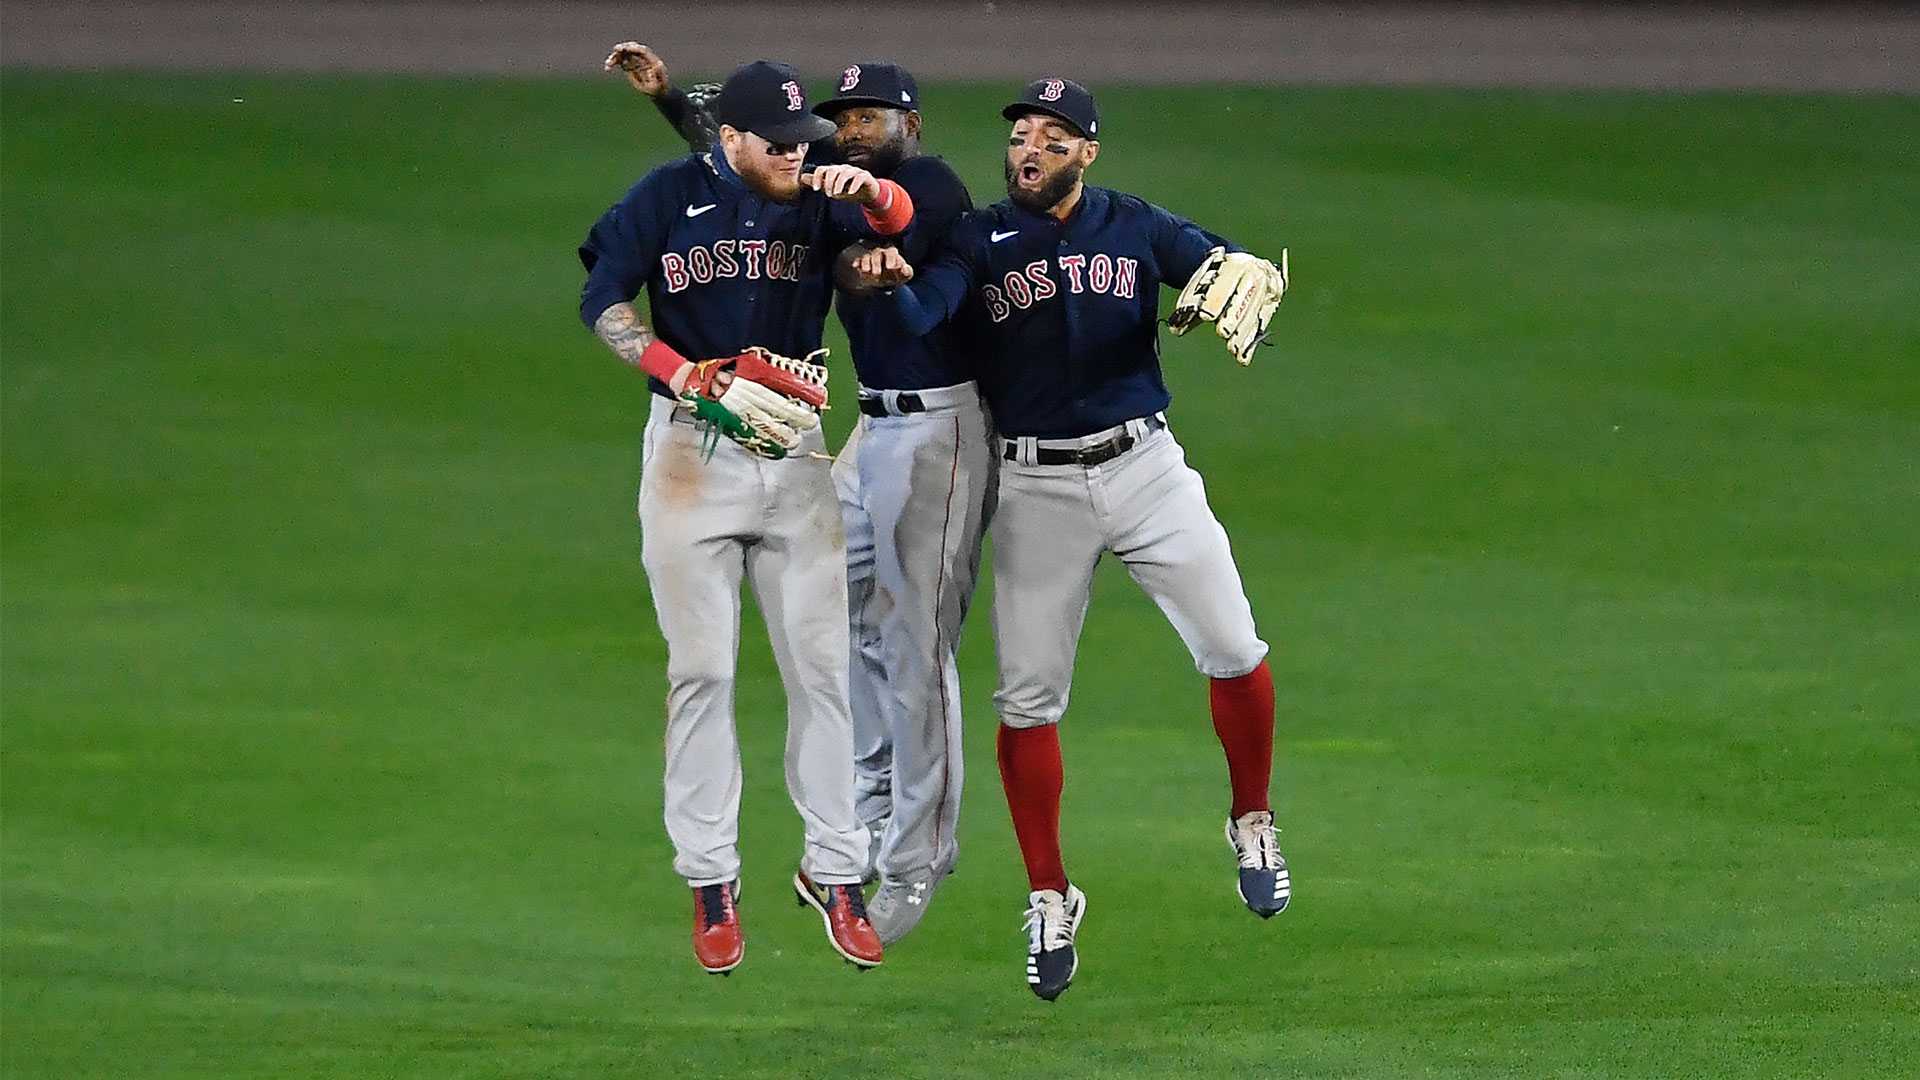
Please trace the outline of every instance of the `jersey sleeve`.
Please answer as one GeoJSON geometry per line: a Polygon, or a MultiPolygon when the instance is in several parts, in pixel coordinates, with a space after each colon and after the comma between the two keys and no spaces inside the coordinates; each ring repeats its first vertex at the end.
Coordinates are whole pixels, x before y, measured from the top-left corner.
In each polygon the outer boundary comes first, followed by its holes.
{"type": "Polygon", "coordinates": [[[1153,252],[1161,271],[1161,280],[1177,290],[1197,271],[1211,249],[1224,246],[1228,251],[1241,251],[1239,246],[1163,208],[1147,204],[1147,209],[1154,217],[1151,231],[1153,252]]]}
{"type": "Polygon", "coordinates": [[[653,104],[661,116],[686,142],[691,151],[697,153],[705,151],[716,141],[717,123],[713,118],[710,95],[696,100],[678,86],[670,86],[665,93],[653,99],[653,104]]]}
{"type": "Polygon", "coordinates": [[[945,247],[955,222],[972,209],[970,194],[956,173],[941,159],[933,157],[912,158],[894,173],[894,177],[914,199],[915,219],[898,244],[910,263],[916,264],[945,247]]]}
{"type": "MultiPolygon", "coordinates": [[[[855,201],[830,199],[818,194],[814,195],[828,203],[828,218],[833,250],[838,250],[850,242],[881,240],[891,244],[899,233],[882,235],[870,222],[868,209],[855,201]]],[[[909,192],[900,184],[900,190],[895,193],[896,198],[904,197],[908,201],[912,215],[902,233],[911,229],[913,220],[918,218],[918,206],[909,192]]]]}
{"type": "Polygon", "coordinates": [[[980,231],[975,228],[972,215],[965,215],[955,222],[946,238],[945,251],[928,265],[916,265],[914,281],[891,290],[888,296],[896,316],[909,333],[920,337],[930,333],[962,308],[977,282],[984,260],[980,249],[980,231]]]}
{"type": "Polygon", "coordinates": [[[614,304],[633,301],[656,270],[666,239],[668,217],[662,211],[665,189],[670,185],[671,177],[662,168],[646,176],[596,222],[577,251],[587,275],[581,294],[580,317],[591,328],[601,313],[614,304]]]}

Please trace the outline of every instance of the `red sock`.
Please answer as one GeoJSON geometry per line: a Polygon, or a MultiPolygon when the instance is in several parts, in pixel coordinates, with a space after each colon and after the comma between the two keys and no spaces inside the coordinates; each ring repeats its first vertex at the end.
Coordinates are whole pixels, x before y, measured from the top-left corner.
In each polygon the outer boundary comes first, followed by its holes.
{"type": "Polygon", "coordinates": [[[1052,889],[1064,893],[1067,886],[1059,840],[1060,803],[1063,784],[1063,768],[1057,726],[1049,724],[1031,728],[999,727],[997,737],[998,762],[1017,838],[1033,890],[1052,889]]]}
{"type": "Polygon", "coordinates": [[[1226,755],[1232,791],[1232,816],[1237,817],[1256,810],[1270,810],[1269,792],[1275,720],[1275,693],[1270,671],[1264,659],[1254,670],[1238,678],[1210,680],[1209,694],[1213,724],[1226,755]]]}

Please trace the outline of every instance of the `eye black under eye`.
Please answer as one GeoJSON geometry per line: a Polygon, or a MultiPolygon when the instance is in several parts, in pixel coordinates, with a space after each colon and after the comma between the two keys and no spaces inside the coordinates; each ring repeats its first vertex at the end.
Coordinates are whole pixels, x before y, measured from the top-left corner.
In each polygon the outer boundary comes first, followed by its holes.
{"type": "Polygon", "coordinates": [[[1068,147],[1060,143],[1050,143],[1046,148],[1049,152],[1060,155],[1065,155],[1070,152],[1068,147]]]}

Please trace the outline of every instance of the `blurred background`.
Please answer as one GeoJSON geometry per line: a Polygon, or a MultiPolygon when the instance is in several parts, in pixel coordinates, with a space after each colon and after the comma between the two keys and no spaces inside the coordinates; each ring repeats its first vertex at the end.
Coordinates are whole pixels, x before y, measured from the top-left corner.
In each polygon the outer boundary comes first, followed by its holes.
{"type": "Polygon", "coordinates": [[[908,58],[919,78],[1025,80],[1053,66],[1085,82],[1529,86],[1911,91],[1920,86],[1920,33],[1910,5],[1801,4],[1541,3],[1156,4],[1127,0],[1103,3],[885,2],[855,7],[833,3],[633,3],[404,0],[397,2],[57,2],[14,0],[5,7],[4,63],[65,68],[243,69],[545,75],[580,73],[603,45],[641,32],[689,72],[724,73],[746,56],[778,56],[806,71],[833,72],[854,58],[908,58]]]}
{"type": "Polygon", "coordinates": [[[1484,5],[7,3],[0,17],[0,1064],[6,1077],[1034,1076],[1906,1076],[1920,1055],[1920,201],[1920,13],[1907,6],[1484,5]],[[970,752],[960,871],[880,972],[856,976],[784,894],[800,833],[780,775],[784,704],[757,614],[742,622],[746,965],[722,981],[688,958],[689,901],[659,822],[663,661],[632,520],[646,391],[577,322],[579,238],[637,177],[686,148],[601,59],[626,38],[653,44],[683,83],[768,54],[827,84],[849,61],[891,57],[920,76],[928,138],[986,204],[1001,194],[1002,103],[1040,73],[1090,82],[1110,135],[1089,180],[1142,194],[1266,254],[1288,245],[1296,282],[1254,367],[1233,366],[1207,334],[1162,340],[1174,425],[1233,541],[1280,689],[1275,795],[1297,899],[1265,924],[1239,906],[1220,826],[1227,787],[1200,680],[1160,613],[1111,565],[1099,575],[1066,725],[1066,861],[1091,902],[1075,989],[1049,1009],[1024,987],[1023,881],[994,767],[987,581],[961,653],[970,752]]]}

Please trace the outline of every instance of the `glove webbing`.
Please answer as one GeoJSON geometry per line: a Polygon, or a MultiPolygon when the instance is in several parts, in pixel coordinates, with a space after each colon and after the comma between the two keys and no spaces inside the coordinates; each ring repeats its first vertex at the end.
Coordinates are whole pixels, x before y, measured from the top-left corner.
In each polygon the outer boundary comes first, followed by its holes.
{"type": "Polygon", "coordinates": [[[797,359],[762,349],[757,349],[762,361],[801,380],[824,389],[827,385],[828,375],[824,360],[830,350],[822,348],[809,353],[804,359],[797,359]]]}

